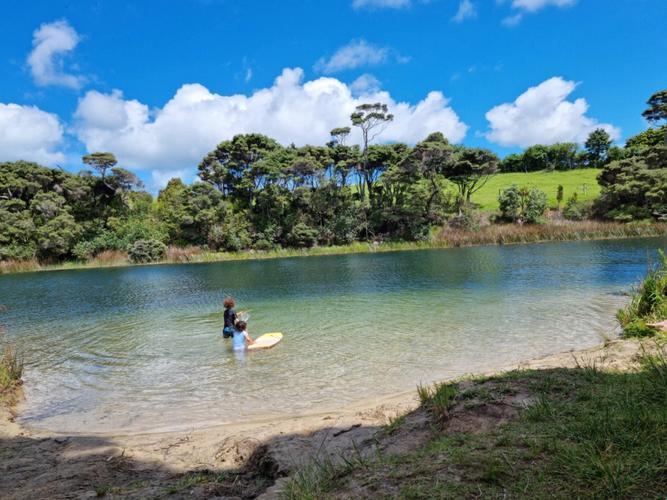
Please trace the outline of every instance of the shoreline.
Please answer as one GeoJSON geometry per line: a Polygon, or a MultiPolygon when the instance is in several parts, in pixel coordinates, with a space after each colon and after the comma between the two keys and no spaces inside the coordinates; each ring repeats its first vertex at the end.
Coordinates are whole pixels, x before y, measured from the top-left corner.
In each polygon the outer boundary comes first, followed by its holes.
{"type": "Polygon", "coordinates": [[[618,223],[591,221],[561,221],[540,225],[528,225],[522,226],[502,224],[485,226],[476,231],[454,230],[442,230],[428,241],[414,242],[355,242],[348,245],[332,246],[318,246],[305,249],[282,249],[265,251],[247,250],[236,252],[214,252],[198,250],[198,253],[182,254],[177,258],[167,259],[152,263],[133,263],[126,260],[101,261],[93,259],[88,262],[70,261],[58,264],[40,264],[35,261],[0,262],[0,275],[39,272],[99,269],[128,267],[188,264],[202,264],[226,262],[253,261],[308,257],[400,252],[485,246],[532,244],[558,242],[620,240],[625,239],[659,237],[667,235],[667,223],[656,222],[650,223],[618,223]]]}
{"type": "MultiPolygon", "coordinates": [[[[470,378],[493,376],[524,367],[533,365],[552,358],[560,359],[570,355],[598,350],[612,342],[633,342],[632,340],[622,339],[614,332],[610,340],[599,343],[604,337],[583,347],[577,347],[540,354],[534,357],[501,364],[483,371],[473,371],[451,377],[436,377],[433,382],[417,382],[412,389],[400,390],[367,397],[340,405],[323,406],[303,411],[279,413],[258,413],[242,421],[236,420],[216,420],[183,425],[176,428],[158,428],[151,430],[140,429],[129,432],[110,431],[106,432],[95,431],[83,432],[57,431],[33,426],[19,422],[14,423],[29,435],[39,436],[87,436],[99,438],[128,438],[158,436],[177,436],[194,431],[245,429],[277,424],[289,420],[309,420],[330,415],[350,415],[388,405],[402,406],[418,402],[417,386],[470,378]]],[[[15,418],[19,419],[21,402],[24,398],[22,385],[17,387],[10,409],[15,418]]],[[[0,411],[3,404],[0,400],[0,411]]],[[[0,435],[2,429],[0,423],[0,435]]]]}
{"type": "MultiPolygon", "coordinates": [[[[216,471],[220,474],[257,466],[253,461],[256,456],[271,461],[274,478],[272,482],[301,466],[321,452],[336,453],[348,450],[358,442],[372,440],[376,434],[401,416],[417,410],[419,406],[417,390],[413,390],[367,399],[349,405],[295,415],[274,417],[192,428],[186,431],[149,432],[124,434],[60,433],[32,429],[16,422],[10,408],[0,404],[0,442],[5,450],[6,464],[15,479],[19,477],[28,481],[45,481],[43,492],[55,485],[62,488],[60,481],[66,477],[74,481],[77,487],[85,489],[88,469],[93,472],[110,463],[129,460],[141,465],[137,470],[150,470],[155,477],[163,478],[165,474],[191,474],[198,471],[216,471]],[[28,464],[27,469],[21,465],[15,471],[14,460],[28,464]],[[51,467],[51,460],[56,460],[57,466],[51,467]]],[[[509,364],[504,367],[453,379],[470,380],[506,373],[515,370],[537,370],[586,366],[615,370],[632,370],[644,345],[641,341],[623,339],[610,341],[583,349],[569,350],[509,364]]]]}

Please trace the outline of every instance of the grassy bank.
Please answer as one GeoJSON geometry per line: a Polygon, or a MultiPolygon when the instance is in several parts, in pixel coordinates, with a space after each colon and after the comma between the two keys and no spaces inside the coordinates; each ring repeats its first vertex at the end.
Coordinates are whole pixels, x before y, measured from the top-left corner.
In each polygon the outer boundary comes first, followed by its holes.
{"type": "Polygon", "coordinates": [[[484,210],[498,210],[498,196],[500,192],[514,184],[520,186],[536,187],[547,194],[549,206],[556,207],[557,203],[556,198],[558,185],[562,185],[564,189],[564,202],[576,192],[579,200],[584,201],[592,201],[600,195],[600,187],[596,178],[600,171],[599,169],[577,169],[568,171],[554,171],[550,172],[544,171],[524,173],[512,173],[498,174],[492,177],[483,188],[473,195],[472,201],[476,203],[484,210]]]}
{"type": "Polygon", "coordinates": [[[414,413],[393,420],[378,439],[375,453],[317,462],[299,471],[283,490],[286,498],[661,498],[667,494],[667,363],[664,347],[643,356],[639,370],[626,372],[604,371],[584,362],[576,368],[516,371],[497,376],[449,384],[440,384],[420,391],[421,407],[414,413]],[[387,444],[401,437],[419,436],[419,430],[430,429],[430,435],[405,453],[390,453],[387,444]],[[429,416],[425,423],[414,418],[418,412],[429,416]]]}
{"type": "MultiPolygon", "coordinates": [[[[156,264],[202,263],[331,255],[402,251],[484,245],[533,243],[553,241],[564,241],[650,237],[667,235],[667,223],[619,223],[592,221],[553,221],[547,224],[531,225],[500,224],[485,226],[475,231],[444,229],[434,234],[429,240],[420,242],[379,242],[375,243],[357,242],[343,246],[316,247],[305,249],[279,249],[267,251],[212,252],[193,247],[183,248],[169,247],[166,258],[156,264]]],[[[23,272],[129,266],[133,265],[123,251],[105,252],[86,262],[74,261],[56,264],[40,264],[37,260],[21,261],[0,261],[0,274],[23,272]]]]}

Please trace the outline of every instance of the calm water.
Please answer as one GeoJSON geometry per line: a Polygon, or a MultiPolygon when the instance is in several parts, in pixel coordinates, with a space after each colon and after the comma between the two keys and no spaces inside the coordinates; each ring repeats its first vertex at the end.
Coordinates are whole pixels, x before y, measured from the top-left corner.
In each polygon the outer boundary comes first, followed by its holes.
{"type": "Polygon", "coordinates": [[[414,388],[418,383],[496,367],[542,354],[595,344],[615,329],[614,311],[628,299],[622,294],[641,278],[657,247],[665,247],[665,239],[635,240],[493,247],[212,264],[138,267],[120,269],[68,271],[0,276],[0,302],[9,308],[3,319],[10,336],[28,351],[22,422],[35,427],[68,432],[108,432],[177,429],[279,413],[292,413],[337,406],[368,397],[414,388]],[[248,330],[253,336],[269,331],[284,331],[286,339],[273,350],[236,356],[222,338],[221,301],[227,293],[236,297],[240,308],[253,310],[248,330]]]}

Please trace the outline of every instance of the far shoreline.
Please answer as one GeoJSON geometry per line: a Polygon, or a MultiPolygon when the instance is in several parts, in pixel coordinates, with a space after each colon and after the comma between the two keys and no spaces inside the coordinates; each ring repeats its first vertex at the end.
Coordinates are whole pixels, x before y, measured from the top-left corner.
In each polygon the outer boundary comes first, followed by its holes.
{"type": "Polygon", "coordinates": [[[443,229],[427,241],[405,242],[358,242],[336,246],[320,246],[298,249],[284,248],[266,251],[249,249],[237,252],[214,252],[193,247],[187,248],[170,247],[166,258],[153,263],[132,263],[125,256],[115,253],[111,259],[94,258],[87,262],[69,261],[57,264],[39,264],[36,260],[26,261],[0,261],[0,275],[36,272],[78,270],[185,264],[204,264],[225,262],[254,261],[290,258],[381,253],[503,245],[535,244],[539,243],[630,239],[667,236],[667,222],[627,223],[588,221],[560,221],[537,225],[489,225],[474,231],[443,229]]]}

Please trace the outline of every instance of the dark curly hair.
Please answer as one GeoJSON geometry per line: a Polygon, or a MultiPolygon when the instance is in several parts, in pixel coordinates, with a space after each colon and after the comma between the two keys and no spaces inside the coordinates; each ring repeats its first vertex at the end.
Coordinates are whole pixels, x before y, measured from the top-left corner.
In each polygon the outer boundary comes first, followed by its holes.
{"type": "Polygon", "coordinates": [[[223,302],[224,307],[227,309],[234,308],[235,306],[235,302],[233,298],[231,297],[226,297],[223,302]]]}
{"type": "Polygon", "coordinates": [[[247,327],[247,323],[244,321],[238,321],[235,326],[236,330],[241,332],[245,331],[247,327]]]}

